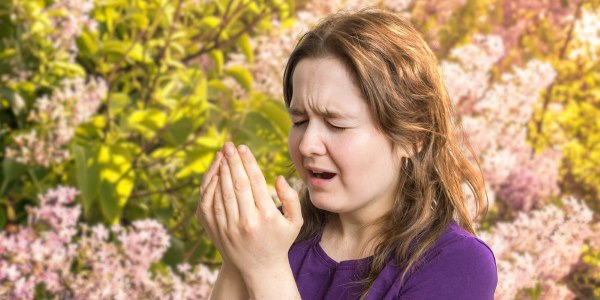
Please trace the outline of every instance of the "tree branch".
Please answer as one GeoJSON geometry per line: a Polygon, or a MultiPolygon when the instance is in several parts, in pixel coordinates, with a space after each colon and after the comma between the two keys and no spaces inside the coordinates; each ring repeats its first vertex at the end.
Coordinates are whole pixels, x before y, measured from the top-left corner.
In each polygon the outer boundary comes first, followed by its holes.
{"type": "MultiPolygon", "coordinates": [[[[545,94],[540,117],[535,123],[536,131],[538,140],[543,137],[543,125],[546,113],[549,105],[552,98],[552,94],[555,86],[556,86],[555,80],[547,89],[545,94]]],[[[576,11],[575,16],[571,22],[566,38],[563,44],[559,53],[558,59],[563,60],[566,54],[566,50],[569,44],[573,37],[574,28],[577,21],[580,17],[583,4],[585,0],[581,0],[578,4],[576,11]]],[[[536,150],[532,148],[532,154],[536,150]]]]}

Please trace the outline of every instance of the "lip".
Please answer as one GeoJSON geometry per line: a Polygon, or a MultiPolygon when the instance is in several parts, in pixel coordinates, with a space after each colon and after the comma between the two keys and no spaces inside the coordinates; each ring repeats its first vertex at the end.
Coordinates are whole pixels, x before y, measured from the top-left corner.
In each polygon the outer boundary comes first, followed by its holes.
{"type": "Polygon", "coordinates": [[[329,184],[335,179],[338,174],[336,172],[332,172],[328,170],[316,167],[310,166],[305,166],[305,168],[308,172],[308,182],[311,186],[316,188],[320,187],[324,187],[329,184]],[[312,174],[316,172],[321,173],[326,172],[335,174],[333,178],[329,179],[318,178],[313,176],[312,174]]]}
{"type": "Polygon", "coordinates": [[[305,169],[312,172],[313,173],[317,172],[318,173],[324,173],[324,172],[337,174],[336,172],[332,172],[332,171],[316,167],[310,166],[304,166],[305,169]]]}

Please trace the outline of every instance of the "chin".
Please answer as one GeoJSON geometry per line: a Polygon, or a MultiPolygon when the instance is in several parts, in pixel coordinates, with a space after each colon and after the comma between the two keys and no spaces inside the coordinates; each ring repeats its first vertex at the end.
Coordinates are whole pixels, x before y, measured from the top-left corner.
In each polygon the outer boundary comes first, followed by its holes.
{"type": "Polygon", "coordinates": [[[313,205],[317,208],[326,211],[330,212],[335,213],[339,212],[342,209],[339,206],[340,203],[331,198],[329,199],[319,199],[319,197],[318,196],[315,200],[311,196],[310,200],[313,205]]]}

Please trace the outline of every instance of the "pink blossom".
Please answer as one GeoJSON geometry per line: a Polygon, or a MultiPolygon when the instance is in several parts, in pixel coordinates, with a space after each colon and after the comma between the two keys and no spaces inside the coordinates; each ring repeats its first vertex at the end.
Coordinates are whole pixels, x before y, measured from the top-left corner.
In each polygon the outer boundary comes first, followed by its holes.
{"type": "Polygon", "coordinates": [[[533,114],[533,108],[540,94],[554,79],[556,73],[549,64],[534,60],[530,61],[522,68],[516,67],[510,72],[502,73],[498,82],[492,82],[490,78],[492,67],[503,56],[504,50],[501,39],[494,36],[475,36],[472,44],[453,49],[449,60],[441,63],[447,83],[450,96],[456,107],[462,123],[462,128],[469,138],[482,165],[485,178],[491,189],[499,199],[507,203],[513,208],[526,210],[542,206],[549,197],[558,194],[558,173],[561,155],[559,150],[548,150],[536,154],[527,143],[527,125],[533,114]]]}
{"type": "Polygon", "coordinates": [[[571,59],[585,58],[595,62],[598,58],[598,52],[600,49],[600,22],[597,21],[600,19],[600,12],[599,8],[594,11],[587,9],[583,9],[580,18],[576,22],[574,32],[574,42],[575,46],[570,48],[572,49],[568,54],[571,59]]]}
{"type": "Polygon", "coordinates": [[[539,210],[534,210],[529,213],[520,212],[514,221],[496,223],[489,232],[480,233],[481,238],[489,245],[494,252],[498,266],[499,282],[496,295],[498,299],[514,299],[514,295],[521,289],[534,287],[538,282],[542,287],[542,292],[551,292],[551,286],[558,284],[570,272],[571,266],[579,260],[584,241],[592,236],[594,226],[592,222],[593,212],[583,203],[571,198],[564,199],[562,208],[553,205],[549,205],[539,210]]]}
{"type": "Polygon", "coordinates": [[[13,146],[5,150],[6,157],[24,164],[37,164],[47,167],[52,163],[61,163],[71,156],[65,146],[73,137],[77,126],[87,121],[96,113],[107,93],[107,87],[104,80],[91,78],[87,83],[83,78],[64,79],[53,92],[51,96],[45,95],[37,99],[32,110],[29,114],[28,119],[36,123],[31,131],[16,134],[13,138],[13,146]]]}
{"type": "Polygon", "coordinates": [[[90,31],[96,31],[97,26],[97,22],[89,16],[94,7],[94,0],[59,0],[47,8],[46,12],[51,14],[50,20],[52,28],[57,29],[50,37],[54,47],[60,50],[67,51],[69,55],[69,60],[73,62],[78,51],[77,47],[74,40],[86,29],[90,31]],[[62,11],[63,13],[58,13],[62,11]]]}
{"type": "Polygon", "coordinates": [[[74,188],[59,187],[39,196],[40,207],[28,209],[29,223],[14,233],[0,232],[0,298],[21,299],[32,299],[35,286],[41,284],[50,295],[78,299],[142,299],[146,298],[161,299],[207,299],[212,285],[215,281],[217,272],[200,265],[181,264],[178,268],[179,274],[175,274],[168,267],[166,274],[152,272],[150,266],[159,261],[169,245],[169,237],[163,226],[155,220],[137,220],[129,227],[113,226],[110,231],[104,225],[98,224],[90,228],[85,224],[77,223],[80,212],[80,205],[72,205],[78,193],[74,188]]]}

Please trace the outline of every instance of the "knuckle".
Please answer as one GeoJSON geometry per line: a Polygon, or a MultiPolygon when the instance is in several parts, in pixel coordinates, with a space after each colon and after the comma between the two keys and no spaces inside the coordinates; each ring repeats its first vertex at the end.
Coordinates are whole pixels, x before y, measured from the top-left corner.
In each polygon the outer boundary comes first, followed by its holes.
{"type": "Polygon", "coordinates": [[[215,215],[223,215],[225,214],[225,210],[224,207],[219,205],[220,206],[215,206],[213,207],[213,211],[215,215]]]}
{"type": "Polygon", "coordinates": [[[207,189],[203,189],[205,190],[201,191],[201,203],[208,202],[205,200],[209,200],[207,199],[209,195],[208,196],[208,191],[207,189]]]}
{"type": "Polygon", "coordinates": [[[248,221],[244,221],[241,225],[241,231],[246,234],[250,234],[255,232],[256,230],[257,232],[258,224],[255,220],[246,220],[248,221]]]}
{"type": "Polygon", "coordinates": [[[239,236],[236,230],[228,229],[224,231],[224,235],[228,241],[237,241],[239,236]]]}
{"type": "Polygon", "coordinates": [[[263,213],[263,218],[267,221],[271,221],[275,219],[276,215],[271,211],[267,211],[263,213]]]}
{"type": "Polygon", "coordinates": [[[249,179],[251,183],[252,186],[257,186],[262,184],[263,182],[263,177],[257,174],[253,174],[255,175],[251,175],[249,179]]]}
{"type": "Polygon", "coordinates": [[[234,187],[235,191],[242,192],[244,192],[250,189],[250,185],[248,181],[244,180],[235,180],[234,183],[234,187]]]}
{"type": "Polygon", "coordinates": [[[207,211],[208,211],[211,209],[211,205],[210,202],[206,201],[201,201],[198,205],[197,214],[203,213],[202,214],[206,215],[207,211]]]}
{"type": "Polygon", "coordinates": [[[235,195],[233,191],[229,190],[226,190],[222,192],[222,196],[224,201],[231,201],[235,200],[235,195]]]}

